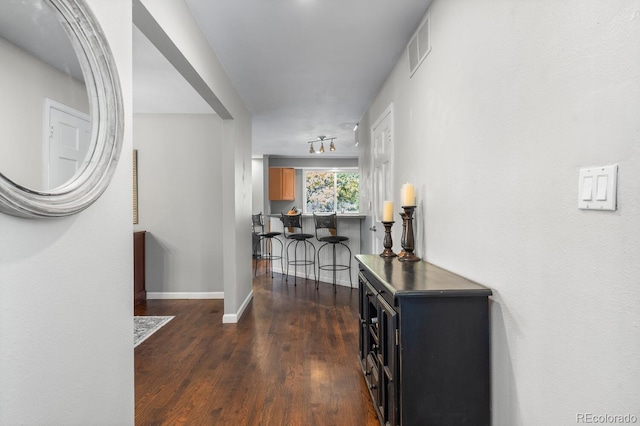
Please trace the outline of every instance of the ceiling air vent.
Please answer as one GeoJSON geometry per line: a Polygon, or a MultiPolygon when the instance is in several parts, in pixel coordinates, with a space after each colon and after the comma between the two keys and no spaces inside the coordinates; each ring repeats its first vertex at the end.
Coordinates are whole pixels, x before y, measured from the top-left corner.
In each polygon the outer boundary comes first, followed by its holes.
{"type": "Polygon", "coordinates": [[[429,23],[430,25],[429,15],[427,15],[425,19],[421,24],[415,34],[414,34],[407,47],[409,59],[410,77],[414,74],[431,50],[429,31],[429,23]]]}

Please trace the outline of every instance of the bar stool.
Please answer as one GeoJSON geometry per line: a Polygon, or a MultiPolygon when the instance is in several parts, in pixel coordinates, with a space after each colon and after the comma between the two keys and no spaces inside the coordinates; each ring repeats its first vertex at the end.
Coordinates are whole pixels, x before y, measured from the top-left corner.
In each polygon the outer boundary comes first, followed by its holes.
{"type": "Polygon", "coordinates": [[[259,258],[265,260],[265,274],[267,271],[268,265],[271,272],[271,277],[273,278],[272,260],[281,259],[281,271],[283,268],[282,263],[283,245],[282,241],[276,237],[282,234],[281,232],[264,232],[264,226],[263,213],[252,214],[252,224],[253,232],[258,236],[258,240],[255,243],[253,248],[254,258],[256,259],[254,271],[254,276],[257,275],[258,258],[257,253],[257,248],[262,244],[261,254],[259,258]],[[278,256],[272,254],[272,246],[275,239],[280,245],[280,255],[278,256]]]}
{"type": "MultiPolygon", "coordinates": [[[[318,256],[318,270],[328,270],[333,272],[333,279],[334,293],[336,290],[336,271],[349,270],[350,287],[353,288],[351,274],[351,262],[352,254],[350,248],[344,243],[350,239],[345,236],[341,236],[337,234],[337,217],[336,213],[318,215],[314,213],[314,218],[317,240],[325,243],[317,250],[318,256]],[[341,245],[346,248],[349,254],[349,265],[337,264],[336,257],[336,245],[341,245]],[[332,258],[333,262],[330,264],[321,265],[320,258],[320,253],[323,247],[327,246],[329,243],[332,247],[332,258]]],[[[316,287],[318,287],[319,281],[316,281],[316,287]]]]}
{"type": "Polygon", "coordinates": [[[295,274],[295,268],[301,266],[305,266],[305,276],[308,280],[308,275],[307,266],[313,266],[314,278],[317,282],[317,277],[315,267],[315,256],[316,250],[314,244],[309,241],[313,236],[312,234],[304,233],[301,220],[301,213],[293,215],[285,214],[281,213],[281,219],[283,223],[285,238],[291,240],[287,245],[286,250],[287,262],[286,281],[288,281],[289,264],[294,266],[294,284],[297,285],[297,274],[295,274]],[[304,260],[298,260],[297,256],[298,252],[298,244],[303,243],[304,253],[304,260]],[[294,243],[294,260],[291,260],[290,251],[290,246],[294,243]],[[312,260],[308,259],[307,254],[309,246],[313,251],[312,260]]]}

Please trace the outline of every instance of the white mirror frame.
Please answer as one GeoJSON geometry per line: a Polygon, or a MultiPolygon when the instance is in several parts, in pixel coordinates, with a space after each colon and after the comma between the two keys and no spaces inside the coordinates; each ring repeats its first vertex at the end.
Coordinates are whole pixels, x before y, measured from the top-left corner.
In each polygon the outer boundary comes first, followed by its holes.
{"type": "Polygon", "coordinates": [[[121,90],[117,71],[110,48],[98,22],[83,0],[46,0],[59,15],[76,53],[84,74],[91,111],[91,141],[93,148],[88,164],[75,178],[66,184],[48,191],[38,191],[21,186],[0,173],[0,211],[15,216],[32,218],[61,217],[79,213],[96,201],[109,185],[119,158],[122,146],[123,130],[123,110],[121,90]]]}

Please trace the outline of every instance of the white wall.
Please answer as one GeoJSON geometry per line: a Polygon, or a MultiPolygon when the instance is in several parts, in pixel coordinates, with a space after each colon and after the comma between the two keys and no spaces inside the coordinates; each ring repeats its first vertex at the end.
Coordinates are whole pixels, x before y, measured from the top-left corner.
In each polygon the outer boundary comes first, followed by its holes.
{"type": "Polygon", "coordinates": [[[223,253],[224,311],[223,322],[237,322],[252,296],[252,274],[250,263],[252,253],[251,228],[252,199],[251,192],[251,116],[200,29],[184,1],[166,0],[134,0],[134,13],[137,17],[135,24],[207,101],[218,115],[223,118],[222,138],[225,149],[222,150],[222,177],[221,181],[222,195],[219,201],[223,208],[221,238],[225,245],[223,253]]]}
{"type": "Polygon", "coordinates": [[[134,148],[138,150],[138,187],[139,225],[134,226],[136,230],[146,230],[146,288],[149,297],[221,297],[223,292],[222,263],[224,245],[221,239],[222,226],[221,183],[222,120],[215,114],[134,114],[134,148]],[[179,295],[156,295],[152,293],[179,293],[179,295]]]}
{"type": "MultiPolygon", "coordinates": [[[[492,288],[492,408],[494,425],[575,425],[578,413],[640,415],[640,287],[637,282],[640,275],[640,119],[640,2],[633,0],[610,2],[576,0],[558,1],[435,0],[430,8],[432,51],[411,80],[405,52],[360,124],[361,163],[370,168],[369,127],[392,101],[395,109],[395,203],[400,206],[400,183],[408,181],[417,184],[417,255],[492,288]],[[582,211],[577,208],[578,168],[619,163],[618,211],[612,212],[582,211]]],[[[401,227],[396,224],[396,250],[401,227]]]]}
{"type": "Polygon", "coordinates": [[[0,214],[0,424],[47,424],[51,425],[134,424],[132,245],[131,201],[131,132],[131,2],[127,0],[86,0],[99,21],[112,49],[119,72],[125,108],[125,138],[120,162],[110,186],[98,201],[80,214],[62,219],[21,219],[0,214]]]}
{"type": "Polygon", "coordinates": [[[262,212],[266,214],[267,213],[264,209],[265,190],[264,185],[264,169],[263,164],[264,162],[262,158],[252,158],[252,212],[257,213],[262,212]]]}
{"type": "Polygon", "coordinates": [[[33,189],[43,189],[45,181],[44,170],[44,138],[43,134],[45,106],[45,98],[49,98],[80,111],[89,114],[89,105],[86,87],[83,83],[56,69],[0,37],[0,55],[2,62],[0,69],[0,117],[0,134],[3,138],[0,142],[0,171],[15,182],[33,189]]]}

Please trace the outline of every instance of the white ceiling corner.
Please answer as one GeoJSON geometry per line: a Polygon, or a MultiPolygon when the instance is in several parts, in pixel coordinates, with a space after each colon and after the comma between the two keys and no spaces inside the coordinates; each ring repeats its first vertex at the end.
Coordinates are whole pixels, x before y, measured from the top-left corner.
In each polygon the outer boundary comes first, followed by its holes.
{"type": "Polygon", "coordinates": [[[135,25],[133,25],[133,107],[134,113],[167,113],[200,114],[216,114],[207,103],[135,25]]]}

